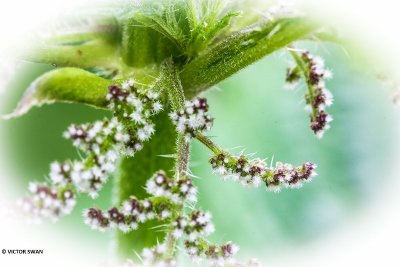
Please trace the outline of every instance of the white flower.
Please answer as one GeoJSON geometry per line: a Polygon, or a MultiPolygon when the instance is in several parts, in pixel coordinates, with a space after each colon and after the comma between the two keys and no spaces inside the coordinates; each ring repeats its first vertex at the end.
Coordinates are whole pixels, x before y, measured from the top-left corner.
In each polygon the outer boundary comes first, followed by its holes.
{"type": "Polygon", "coordinates": [[[169,218],[171,216],[171,212],[167,210],[163,210],[161,213],[161,218],[164,219],[169,218]]]}
{"type": "Polygon", "coordinates": [[[146,220],[146,215],[143,213],[139,213],[138,217],[138,221],[141,222],[145,222],[146,220]]]}
{"type": "Polygon", "coordinates": [[[261,177],[258,176],[254,176],[252,179],[252,185],[255,187],[259,187],[262,181],[261,177]]]}
{"type": "Polygon", "coordinates": [[[223,166],[219,166],[213,170],[218,174],[223,175],[225,175],[227,173],[227,169],[223,166]]]}
{"type": "Polygon", "coordinates": [[[173,234],[174,238],[179,239],[181,236],[182,238],[183,232],[183,230],[179,229],[174,229],[172,233],[172,236],[173,234]]]}
{"type": "Polygon", "coordinates": [[[126,81],[122,83],[122,89],[123,89],[127,90],[130,86],[129,82],[127,81],[126,81]]]}
{"type": "Polygon", "coordinates": [[[161,244],[156,247],[156,251],[158,254],[162,254],[166,252],[167,248],[166,244],[161,244]]]}
{"type": "Polygon", "coordinates": [[[142,257],[146,260],[152,260],[154,256],[154,254],[152,250],[145,248],[144,248],[142,252],[142,257]]]}
{"type": "Polygon", "coordinates": [[[153,105],[153,108],[154,112],[158,113],[159,112],[163,110],[163,106],[162,105],[159,101],[155,101],[153,105]]]}
{"type": "Polygon", "coordinates": [[[127,82],[128,85],[130,86],[134,86],[135,82],[136,83],[134,79],[129,79],[127,82]]]}
{"type": "Polygon", "coordinates": [[[188,235],[188,240],[193,242],[194,241],[196,240],[198,235],[196,234],[198,233],[192,232],[188,235]]]}
{"type": "Polygon", "coordinates": [[[208,106],[206,100],[202,98],[197,98],[192,101],[186,101],[183,109],[179,110],[179,112],[174,112],[169,115],[176,127],[178,132],[185,133],[186,141],[190,141],[197,131],[207,131],[211,128],[213,119],[207,114],[208,110],[208,106]]]}
{"type": "Polygon", "coordinates": [[[149,139],[151,135],[147,130],[148,129],[143,128],[139,128],[141,129],[138,129],[137,134],[139,140],[141,141],[145,141],[149,139]]]}
{"type": "Polygon", "coordinates": [[[130,116],[134,122],[143,124],[145,122],[143,118],[141,113],[137,111],[136,111],[134,112],[133,112],[130,116]]]}

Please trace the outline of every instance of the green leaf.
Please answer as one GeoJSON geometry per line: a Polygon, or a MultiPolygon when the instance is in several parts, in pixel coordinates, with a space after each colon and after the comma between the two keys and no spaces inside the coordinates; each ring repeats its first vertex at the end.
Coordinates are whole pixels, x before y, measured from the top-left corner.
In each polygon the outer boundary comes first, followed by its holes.
{"type": "Polygon", "coordinates": [[[230,25],[231,18],[239,15],[238,12],[226,11],[226,0],[166,0],[161,4],[151,1],[145,1],[141,7],[133,13],[134,20],[145,28],[150,28],[162,36],[166,38],[178,49],[175,54],[172,53],[168,56],[179,57],[189,60],[195,57],[209,45],[216,37],[221,35],[230,25]]]}
{"type": "MultiPolygon", "coordinates": [[[[61,68],[46,73],[39,77],[33,81],[12,113],[3,117],[7,119],[20,116],[26,113],[34,106],[40,106],[44,104],[51,104],[55,102],[65,102],[80,103],[92,106],[98,108],[105,108],[107,104],[105,96],[109,86],[115,84],[120,85],[127,77],[146,87],[154,82],[154,80],[158,75],[158,71],[153,69],[133,69],[128,73],[123,75],[124,79],[119,79],[109,80],[98,76],[88,71],[76,68],[61,68]]],[[[95,69],[91,71],[97,72],[102,71],[101,69],[95,69]]],[[[102,73],[105,75],[108,73],[102,73]]]]}
{"type": "Polygon", "coordinates": [[[50,64],[61,67],[77,67],[81,68],[104,67],[112,68],[118,70],[121,66],[121,61],[119,58],[119,53],[117,44],[108,40],[102,38],[90,39],[80,39],[79,36],[75,36],[75,38],[71,38],[69,42],[54,43],[50,42],[44,42],[44,45],[34,48],[28,52],[28,55],[21,55],[26,60],[39,63],[50,64]]]}
{"type": "Polygon", "coordinates": [[[255,62],[263,57],[300,39],[316,29],[317,25],[313,22],[304,18],[287,18],[261,24],[258,24],[244,30],[234,33],[206,51],[184,67],[180,75],[182,83],[186,96],[190,98],[210,87],[227,78],[245,67],[255,62]]]}
{"type": "Polygon", "coordinates": [[[106,106],[106,101],[105,96],[108,86],[113,84],[116,82],[101,78],[89,72],[75,68],[61,68],[45,73],[32,82],[15,109],[11,114],[5,116],[6,119],[20,116],[29,111],[32,107],[57,102],[72,102],[81,103],[101,108],[106,106]]]}
{"type": "Polygon", "coordinates": [[[186,27],[182,27],[182,21],[186,19],[184,5],[173,2],[169,2],[160,10],[155,9],[157,8],[144,6],[142,10],[135,13],[134,17],[136,21],[137,21],[146,27],[154,29],[154,30],[167,38],[178,47],[179,47],[180,51],[183,51],[186,37],[184,31],[186,27]]]}

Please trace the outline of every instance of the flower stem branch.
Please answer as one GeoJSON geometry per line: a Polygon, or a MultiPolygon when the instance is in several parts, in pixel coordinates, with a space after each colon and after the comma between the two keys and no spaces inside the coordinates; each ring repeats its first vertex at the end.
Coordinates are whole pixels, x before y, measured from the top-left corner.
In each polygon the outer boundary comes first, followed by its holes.
{"type": "MultiPolygon", "coordinates": [[[[294,60],[297,65],[300,69],[305,80],[307,81],[309,76],[309,72],[305,63],[301,58],[297,52],[291,48],[290,47],[289,52],[290,54],[294,60]]],[[[312,95],[313,93],[312,87],[307,83],[307,88],[309,93],[312,95]]]]}
{"type": "Polygon", "coordinates": [[[196,139],[206,146],[208,148],[215,154],[219,154],[223,152],[223,150],[211,140],[211,139],[199,132],[197,133],[196,134],[196,139]]]}
{"type": "MultiPolygon", "coordinates": [[[[177,138],[177,154],[176,158],[175,177],[176,180],[182,179],[187,176],[188,168],[188,164],[190,156],[190,146],[185,140],[184,136],[180,133],[177,138]]],[[[172,223],[174,220],[182,215],[184,209],[184,205],[181,205],[176,208],[175,212],[172,217],[171,224],[168,230],[169,230],[167,234],[166,239],[167,250],[165,254],[165,258],[173,258],[175,255],[175,249],[177,241],[172,232],[174,228],[172,223]]]]}

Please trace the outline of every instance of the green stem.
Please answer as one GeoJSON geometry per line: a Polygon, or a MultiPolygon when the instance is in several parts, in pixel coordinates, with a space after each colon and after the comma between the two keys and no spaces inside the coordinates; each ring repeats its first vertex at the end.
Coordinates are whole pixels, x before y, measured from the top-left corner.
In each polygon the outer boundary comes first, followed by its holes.
{"type": "Polygon", "coordinates": [[[196,134],[196,139],[202,143],[207,147],[215,154],[219,154],[223,152],[223,150],[210,139],[199,132],[197,133],[196,134]]]}
{"type": "MultiPolygon", "coordinates": [[[[164,89],[168,92],[169,99],[173,110],[178,111],[184,108],[185,98],[184,93],[177,70],[172,61],[173,60],[167,60],[163,65],[162,72],[164,75],[158,82],[164,85],[164,89]]],[[[185,178],[188,172],[189,159],[190,155],[190,145],[185,139],[184,134],[178,134],[177,139],[177,146],[175,166],[175,179],[179,180],[185,178]]],[[[171,222],[170,228],[167,234],[166,241],[167,246],[167,250],[164,257],[174,257],[177,240],[172,234],[173,230],[172,222],[177,218],[182,215],[184,209],[184,205],[180,205],[175,211],[172,217],[171,222]]]]}
{"type": "MultiPolygon", "coordinates": [[[[297,65],[300,69],[305,80],[308,92],[311,98],[314,99],[314,91],[312,87],[308,81],[309,79],[309,71],[304,61],[298,54],[298,53],[291,48],[290,48],[289,52],[295,61],[297,65]]],[[[312,116],[315,117],[317,112],[315,109],[312,109],[312,116]]]]}
{"type": "MultiPolygon", "coordinates": [[[[293,48],[289,48],[292,50],[289,50],[290,55],[292,56],[297,65],[300,69],[303,75],[304,79],[306,83],[308,94],[309,94],[311,99],[314,99],[314,90],[308,81],[309,79],[310,72],[307,67],[306,63],[304,61],[299,55],[296,51],[293,50],[293,48]]],[[[317,116],[318,111],[314,108],[312,108],[311,115],[314,119],[316,115],[317,116]]]]}
{"type": "MultiPolygon", "coordinates": [[[[299,56],[297,52],[293,50],[295,48],[289,48],[289,52],[291,56],[292,56],[295,61],[295,62],[301,70],[305,80],[308,86],[308,80],[309,72],[305,63],[301,57],[299,56]]],[[[312,89],[309,85],[308,87],[309,93],[312,93],[312,89]]]]}
{"type": "MultiPolygon", "coordinates": [[[[183,179],[187,175],[188,169],[188,165],[190,154],[190,147],[189,143],[185,141],[184,135],[178,135],[177,142],[177,152],[175,172],[175,179],[183,179]]],[[[172,222],[174,222],[176,218],[180,217],[182,214],[184,209],[184,205],[181,205],[176,208],[175,212],[172,217],[170,226],[166,238],[167,250],[165,254],[165,258],[171,258],[175,256],[175,250],[177,239],[173,235],[173,227],[172,222]]]]}
{"type": "Polygon", "coordinates": [[[178,136],[177,145],[177,151],[176,166],[175,170],[176,174],[176,178],[182,178],[187,175],[188,168],[189,162],[190,148],[189,144],[185,139],[184,135],[179,134],[178,136]]]}

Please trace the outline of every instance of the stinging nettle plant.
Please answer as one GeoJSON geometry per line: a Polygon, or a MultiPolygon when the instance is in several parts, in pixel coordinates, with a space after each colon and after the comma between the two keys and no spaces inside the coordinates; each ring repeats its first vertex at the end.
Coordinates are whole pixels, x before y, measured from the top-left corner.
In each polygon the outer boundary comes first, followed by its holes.
{"type": "Polygon", "coordinates": [[[265,160],[244,155],[234,155],[216,145],[205,133],[211,129],[214,119],[209,112],[207,100],[199,95],[221,81],[260,59],[282,49],[293,57],[293,64],[287,68],[286,87],[292,89],[303,79],[306,85],[305,99],[311,131],[320,138],[328,128],[332,119],[325,109],[332,104],[332,95],[325,87],[325,80],[333,76],[325,67],[322,59],[294,46],[296,41],[306,40],[319,41],[333,39],[328,30],[306,16],[283,7],[269,9],[254,15],[248,11],[246,1],[202,0],[169,0],[160,2],[142,1],[135,3],[115,4],[91,19],[91,23],[66,34],[58,34],[44,40],[24,58],[33,62],[55,65],[55,69],[40,76],[32,83],[15,110],[8,118],[24,115],[31,107],[56,102],[75,102],[109,110],[113,117],[81,125],[71,125],[63,135],[86,155],[78,160],[51,163],[48,183],[29,183],[30,196],[21,200],[21,206],[34,220],[49,219],[55,220],[72,212],[78,194],[87,194],[93,198],[97,197],[110,175],[114,175],[115,205],[108,210],[89,208],[83,212],[84,222],[93,229],[103,231],[115,229],[119,253],[122,258],[139,258],[138,264],[149,266],[172,266],[177,264],[177,256],[182,250],[195,262],[202,260],[213,266],[257,266],[257,262],[252,260],[242,265],[233,258],[239,247],[230,241],[223,244],[214,244],[206,239],[214,230],[210,213],[196,207],[196,186],[188,169],[191,143],[194,139],[205,145],[211,152],[210,167],[224,179],[236,181],[247,187],[264,187],[269,191],[277,192],[282,188],[297,188],[316,175],[314,163],[308,162],[296,167],[286,163],[267,164],[265,160]]]}

